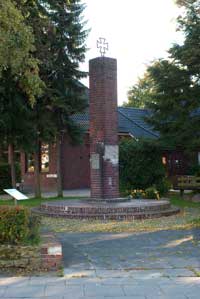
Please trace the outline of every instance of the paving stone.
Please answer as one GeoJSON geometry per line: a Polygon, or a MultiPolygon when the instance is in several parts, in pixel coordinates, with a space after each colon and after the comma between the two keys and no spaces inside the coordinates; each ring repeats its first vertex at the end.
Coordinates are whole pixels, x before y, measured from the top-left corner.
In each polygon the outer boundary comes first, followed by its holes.
{"type": "Polygon", "coordinates": [[[155,296],[153,295],[154,296],[150,295],[148,295],[147,294],[146,299],[187,299],[189,298],[184,295],[173,295],[173,297],[170,295],[155,296]]]}
{"type": "Polygon", "coordinates": [[[113,270],[96,270],[96,273],[97,277],[105,278],[106,277],[112,278],[117,277],[130,277],[131,275],[129,271],[113,270]]]}
{"type": "Polygon", "coordinates": [[[198,292],[197,294],[193,294],[187,295],[187,299],[199,299],[200,297],[198,292]]]}
{"type": "Polygon", "coordinates": [[[178,285],[174,285],[176,284],[166,287],[168,288],[160,286],[161,289],[165,295],[170,296],[173,298],[175,296],[183,296],[183,295],[187,297],[188,294],[188,296],[192,294],[194,294],[193,295],[198,293],[199,295],[200,289],[199,291],[197,287],[196,289],[196,286],[178,285]]]}
{"type": "MultiPolygon", "coordinates": [[[[114,298],[117,299],[146,299],[146,296],[142,296],[138,295],[134,296],[133,295],[131,296],[124,296],[126,297],[122,296],[118,297],[119,296],[115,297],[114,298]]],[[[114,297],[104,297],[104,299],[114,299],[112,298],[114,297]]]]}
{"type": "Polygon", "coordinates": [[[102,285],[125,285],[123,284],[130,285],[138,285],[139,283],[138,281],[133,278],[129,277],[112,278],[106,277],[108,278],[104,278],[100,279],[100,281],[102,285]]]}
{"type": "Polygon", "coordinates": [[[188,269],[182,268],[180,269],[165,269],[163,270],[163,274],[164,276],[175,277],[194,277],[196,276],[193,271],[192,271],[188,269]]]}
{"type": "Polygon", "coordinates": [[[188,285],[200,285],[200,277],[178,277],[171,280],[176,284],[182,284],[187,286],[188,285]]]}
{"type": "Polygon", "coordinates": [[[97,277],[90,277],[86,278],[76,278],[66,279],[66,285],[84,285],[88,283],[92,283],[90,284],[94,283],[92,284],[101,283],[102,281],[102,279],[97,277]]]}
{"type": "Polygon", "coordinates": [[[88,284],[86,285],[85,286],[85,296],[92,297],[96,296],[98,299],[98,296],[102,296],[109,297],[107,296],[113,297],[120,296],[124,296],[124,294],[123,290],[121,286],[116,286],[115,284],[112,288],[112,286],[108,286],[100,284],[95,284],[97,285],[92,284],[88,284]]]}
{"type": "Polygon", "coordinates": [[[126,296],[135,295],[141,295],[145,296],[149,294],[151,294],[155,296],[162,296],[163,294],[163,293],[159,287],[154,285],[150,286],[146,286],[144,282],[143,285],[135,286],[123,285],[123,288],[126,296]]]}
{"type": "Polygon", "coordinates": [[[45,286],[50,284],[51,285],[53,284],[66,285],[66,281],[65,278],[57,277],[31,277],[29,281],[29,285],[41,285],[45,286]]]}
{"type": "Polygon", "coordinates": [[[44,292],[45,288],[44,286],[34,286],[18,287],[12,286],[10,285],[6,290],[4,294],[4,297],[7,298],[38,298],[44,296],[44,292]]]}
{"type": "Polygon", "coordinates": [[[137,280],[138,279],[147,280],[151,279],[160,278],[164,275],[163,274],[162,270],[158,269],[160,270],[135,270],[129,271],[129,275],[137,280]]]}
{"type": "Polygon", "coordinates": [[[68,298],[74,298],[74,296],[77,297],[83,297],[84,293],[83,292],[83,286],[79,285],[75,285],[61,286],[55,286],[57,285],[52,286],[48,285],[50,286],[47,286],[45,292],[45,296],[68,296],[68,298]]]}
{"type": "Polygon", "coordinates": [[[30,280],[30,278],[28,277],[8,277],[2,278],[1,276],[0,281],[0,286],[6,286],[12,284],[14,286],[15,284],[16,288],[18,286],[25,286],[29,284],[30,280]]]}
{"type": "Polygon", "coordinates": [[[1,286],[0,287],[0,297],[1,299],[4,295],[7,288],[8,287],[3,286],[5,287],[1,286]]]}

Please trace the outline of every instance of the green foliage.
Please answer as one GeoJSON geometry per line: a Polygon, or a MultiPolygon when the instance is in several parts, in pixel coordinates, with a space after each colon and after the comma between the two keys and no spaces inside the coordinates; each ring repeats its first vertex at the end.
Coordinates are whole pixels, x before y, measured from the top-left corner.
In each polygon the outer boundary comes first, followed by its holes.
{"type": "Polygon", "coordinates": [[[29,216],[28,229],[28,237],[27,235],[26,243],[34,245],[34,244],[38,244],[40,240],[40,234],[41,218],[37,215],[31,213],[29,216]]]}
{"type": "MultiPolygon", "coordinates": [[[[51,143],[56,141],[60,144],[62,138],[65,133],[69,134],[74,142],[80,139],[81,134],[79,128],[74,125],[70,119],[71,115],[86,108],[86,96],[85,87],[77,81],[88,74],[79,70],[79,64],[84,61],[86,49],[85,40],[88,32],[84,29],[85,23],[83,22],[82,13],[85,7],[80,0],[48,0],[28,1],[14,0],[0,1],[0,38],[1,41],[0,48],[0,135],[1,139],[17,148],[22,149],[27,152],[35,152],[35,157],[38,157],[37,150],[39,142],[51,143]]],[[[39,171],[37,171],[37,188],[34,189],[39,190],[39,171]]],[[[60,182],[61,172],[57,168],[58,178],[60,182]]],[[[58,162],[60,160],[58,150],[58,162]]]]}
{"type": "Polygon", "coordinates": [[[156,187],[160,195],[164,195],[168,193],[168,192],[172,186],[172,184],[165,176],[163,179],[158,182],[157,181],[156,187]]]}
{"type": "Polygon", "coordinates": [[[155,199],[159,200],[160,198],[159,193],[156,189],[155,187],[150,187],[146,189],[145,192],[145,198],[150,199],[155,199]]]}
{"type": "Polygon", "coordinates": [[[156,189],[155,187],[150,187],[144,190],[137,189],[131,190],[125,190],[127,191],[123,193],[125,194],[123,195],[128,196],[134,199],[155,199],[159,200],[160,198],[159,193],[156,189]]]}
{"type": "Polygon", "coordinates": [[[199,108],[198,91],[200,91],[199,85],[195,88],[188,70],[181,68],[177,65],[166,60],[159,60],[149,67],[148,71],[154,82],[154,92],[153,96],[154,100],[149,106],[153,112],[151,116],[148,120],[151,125],[155,128],[155,130],[160,132],[160,138],[165,144],[173,146],[188,147],[192,148],[199,144],[199,138],[193,134],[195,128],[199,127],[200,121],[200,117],[193,112],[199,108]]]}
{"type": "Polygon", "coordinates": [[[144,190],[147,188],[154,186],[156,188],[161,186],[165,180],[165,171],[164,167],[162,163],[162,151],[159,145],[155,142],[148,140],[144,140],[136,141],[131,139],[129,140],[123,140],[120,144],[120,186],[122,191],[127,190],[140,189],[144,190]]]}
{"type": "Polygon", "coordinates": [[[152,95],[154,86],[152,81],[148,73],[145,73],[144,77],[143,78],[139,78],[137,84],[134,85],[129,89],[128,94],[128,102],[123,103],[123,106],[126,107],[142,108],[146,108],[148,105],[148,103],[153,101],[152,95]]]}
{"type": "Polygon", "coordinates": [[[190,167],[188,173],[191,174],[189,175],[200,176],[200,165],[196,164],[192,164],[194,165],[190,165],[192,166],[190,167]]]}
{"type": "MultiPolygon", "coordinates": [[[[10,173],[11,173],[10,169],[10,165],[7,163],[0,163],[0,193],[2,193],[2,190],[6,188],[10,188],[12,186],[11,181],[11,177],[10,173]]],[[[15,163],[16,175],[16,181],[18,182],[22,181],[21,180],[20,166],[19,163],[15,163]]]]}
{"type": "Polygon", "coordinates": [[[39,232],[40,220],[31,214],[30,210],[23,207],[17,207],[1,206],[0,213],[0,244],[24,244],[31,243],[33,244],[38,242],[39,238],[39,232]]]}
{"type": "Polygon", "coordinates": [[[15,5],[14,1],[6,0],[8,1],[0,1],[0,41],[1,39],[0,48],[0,78],[9,69],[13,80],[17,82],[20,88],[29,99],[32,104],[35,100],[35,96],[41,95],[44,86],[39,76],[39,70],[38,65],[39,61],[33,57],[33,53],[35,49],[34,44],[34,38],[31,27],[25,25],[25,20],[21,12],[15,5]]]}

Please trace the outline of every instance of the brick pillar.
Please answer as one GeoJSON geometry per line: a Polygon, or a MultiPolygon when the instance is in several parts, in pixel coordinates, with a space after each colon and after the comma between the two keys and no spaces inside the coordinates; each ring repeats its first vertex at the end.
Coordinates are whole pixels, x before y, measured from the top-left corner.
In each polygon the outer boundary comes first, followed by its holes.
{"type": "Polygon", "coordinates": [[[91,164],[91,195],[92,199],[119,198],[119,193],[118,154],[118,126],[117,103],[117,63],[116,59],[100,57],[90,60],[89,65],[90,87],[90,158],[91,164]]]}

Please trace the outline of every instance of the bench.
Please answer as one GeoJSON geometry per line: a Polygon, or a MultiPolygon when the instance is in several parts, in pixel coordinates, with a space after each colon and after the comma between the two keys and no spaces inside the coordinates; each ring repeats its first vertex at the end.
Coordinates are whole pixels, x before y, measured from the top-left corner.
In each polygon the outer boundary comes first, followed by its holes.
{"type": "Polygon", "coordinates": [[[181,196],[183,196],[184,192],[184,190],[200,190],[200,177],[183,175],[177,177],[177,187],[176,185],[175,189],[179,189],[180,191],[181,196]]]}

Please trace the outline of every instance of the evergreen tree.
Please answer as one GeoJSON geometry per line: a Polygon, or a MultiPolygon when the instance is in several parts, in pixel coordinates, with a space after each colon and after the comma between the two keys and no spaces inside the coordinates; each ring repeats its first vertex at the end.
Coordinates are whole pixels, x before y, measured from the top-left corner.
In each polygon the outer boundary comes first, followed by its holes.
{"type": "MultiPolygon", "coordinates": [[[[61,150],[61,145],[62,139],[65,134],[69,134],[74,139],[80,138],[80,131],[71,120],[70,116],[75,113],[83,110],[86,106],[85,88],[77,81],[87,74],[79,70],[79,64],[84,61],[86,48],[85,45],[85,39],[88,33],[84,29],[84,23],[81,15],[84,9],[84,5],[78,0],[57,0],[53,1],[45,0],[26,1],[24,12],[28,11],[27,23],[32,26],[35,38],[36,56],[40,61],[40,75],[46,85],[46,89],[44,95],[35,106],[34,112],[36,116],[35,126],[38,126],[37,132],[40,132],[39,141],[56,141],[57,145],[57,164],[58,186],[58,195],[62,196],[61,150]]],[[[21,1],[18,1],[19,6],[21,1]]]]}
{"type": "Polygon", "coordinates": [[[62,180],[61,157],[61,148],[62,138],[65,133],[73,135],[70,131],[73,126],[69,125],[71,124],[70,116],[76,112],[83,110],[86,106],[85,90],[83,86],[78,83],[78,80],[87,75],[79,70],[79,63],[84,61],[86,49],[85,40],[87,33],[84,29],[84,24],[81,20],[81,15],[84,9],[84,7],[79,0],[73,0],[69,1],[63,0],[53,0],[51,1],[43,1],[48,8],[47,11],[48,16],[54,26],[51,30],[51,57],[50,80],[48,80],[50,91],[49,97],[53,114],[53,119],[56,130],[57,152],[57,166],[58,196],[62,196],[62,180]]]}

